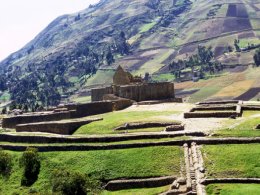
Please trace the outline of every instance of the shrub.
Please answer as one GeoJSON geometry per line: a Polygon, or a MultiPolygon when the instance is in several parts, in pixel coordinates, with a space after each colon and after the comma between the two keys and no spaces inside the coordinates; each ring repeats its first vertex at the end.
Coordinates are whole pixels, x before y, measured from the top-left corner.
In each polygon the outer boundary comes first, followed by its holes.
{"type": "Polygon", "coordinates": [[[20,159],[20,166],[23,167],[24,167],[23,176],[22,175],[21,185],[26,186],[30,186],[36,182],[38,178],[38,175],[40,171],[40,159],[38,154],[38,150],[34,148],[27,148],[20,159]]]}
{"type": "Polygon", "coordinates": [[[6,114],[7,112],[7,110],[5,106],[2,110],[2,114],[6,114]]]}
{"type": "Polygon", "coordinates": [[[52,176],[51,180],[52,182],[52,191],[55,193],[60,193],[64,195],[85,195],[89,193],[90,192],[94,193],[98,193],[100,184],[99,183],[96,179],[88,177],[87,175],[77,172],[72,172],[61,170],[54,170],[52,176]]]}
{"type": "Polygon", "coordinates": [[[12,156],[8,153],[4,151],[0,148],[0,174],[4,176],[9,176],[11,172],[13,164],[12,163],[12,156]]]}

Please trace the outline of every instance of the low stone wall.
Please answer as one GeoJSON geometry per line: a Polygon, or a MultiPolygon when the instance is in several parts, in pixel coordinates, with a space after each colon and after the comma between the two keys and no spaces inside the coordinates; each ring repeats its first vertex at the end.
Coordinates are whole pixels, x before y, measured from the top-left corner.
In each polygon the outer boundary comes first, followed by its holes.
{"type": "Polygon", "coordinates": [[[175,132],[173,133],[163,133],[165,134],[157,133],[143,133],[140,135],[127,134],[125,135],[103,136],[76,137],[66,136],[48,136],[26,135],[20,135],[4,134],[0,134],[0,142],[21,143],[88,143],[109,142],[115,142],[132,140],[151,139],[171,138],[181,136],[198,136],[202,137],[206,135],[202,132],[175,132]]]}
{"type": "Polygon", "coordinates": [[[237,104],[241,101],[237,100],[226,100],[224,101],[208,101],[196,103],[199,105],[208,104],[237,104]]]}
{"type": "Polygon", "coordinates": [[[166,177],[153,178],[143,179],[138,179],[120,180],[109,181],[105,187],[106,190],[111,191],[121,190],[125,189],[144,188],[151,188],[164,186],[169,185],[177,178],[175,177],[170,176],[166,177]]]}
{"type": "Polygon", "coordinates": [[[176,131],[180,131],[184,130],[184,125],[170,125],[172,126],[167,126],[165,129],[166,132],[176,131]]]}
{"type": "Polygon", "coordinates": [[[216,178],[212,179],[208,179],[202,180],[202,182],[201,183],[205,185],[211,184],[228,183],[226,184],[231,183],[251,184],[255,183],[256,184],[260,184],[260,178],[216,178]]]}
{"type": "Polygon", "coordinates": [[[243,105],[242,108],[243,111],[248,111],[246,110],[253,111],[260,111],[260,106],[248,106],[250,105],[246,106],[248,105],[243,105]]]}
{"type": "MultiPolygon", "coordinates": [[[[62,151],[79,151],[100,150],[112,150],[119,149],[140,148],[145,147],[166,146],[181,146],[185,143],[189,144],[189,145],[193,142],[195,142],[199,144],[216,145],[229,144],[247,144],[260,143],[260,138],[229,138],[201,139],[195,138],[197,139],[183,140],[179,140],[167,141],[157,142],[141,143],[121,144],[99,145],[89,145],[83,144],[79,145],[77,144],[55,145],[54,146],[48,145],[49,146],[30,145],[30,147],[32,147],[36,148],[41,152],[62,151]]],[[[0,147],[4,149],[4,150],[21,151],[25,151],[28,146],[24,145],[20,146],[16,144],[1,144],[0,142],[0,147]]]]}
{"type": "Polygon", "coordinates": [[[232,105],[228,106],[210,106],[196,107],[191,109],[190,112],[203,111],[210,111],[210,110],[214,111],[227,110],[236,110],[237,105],[236,107],[236,105],[232,105]]]}
{"type": "Polygon", "coordinates": [[[71,111],[68,111],[66,112],[53,113],[41,114],[25,115],[21,115],[10,117],[3,118],[2,125],[3,128],[14,128],[17,126],[15,125],[22,124],[31,123],[49,121],[55,121],[64,119],[68,119],[70,118],[72,113],[75,113],[71,111]]]}
{"type": "Polygon", "coordinates": [[[132,105],[133,105],[134,101],[130,100],[131,99],[121,98],[116,96],[112,94],[107,94],[103,96],[103,100],[106,101],[112,101],[114,104],[113,110],[121,110],[126,108],[132,105]]]}
{"type": "Polygon", "coordinates": [[[37,123],[21,124],[16,126],[16,131],[19,132],[42,132],[49,133],[66,135],[70,135],[74,133],[77,129],[83,125],[89,124],[90,123],[96,121],[102,120],[102,118],[94,118],[92,119],[77,120],[59,121],[45,122],[37,123]]]}
{"type": "Polygon", "coordinates": [[[184,113],[184,118],[227,118],[233,116],[238,116],[238,113],[236,112],[211,112],[207,113],[199,112],[195,113],[197,112],[187,112],[189,113],[184,113]]]}
{"type": "Polygon", "coordinates": [[[115,130],[123,130],[140,129],[146,128],[161,127],[165,127],[175,125],[179,125],[182,123],[176,122],[138,122],[136,123],[127,123],[114,129],[115,130]]]}

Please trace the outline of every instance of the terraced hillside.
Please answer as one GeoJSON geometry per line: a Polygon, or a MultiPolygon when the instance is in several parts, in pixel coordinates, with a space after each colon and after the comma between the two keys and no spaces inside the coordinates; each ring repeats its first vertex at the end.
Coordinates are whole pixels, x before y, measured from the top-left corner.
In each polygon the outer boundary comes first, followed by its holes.
{"type": "MultiPolygon", "coordinates": [[[[68,194],[65,190],[82,189],[89,194],[106,194],[111,195],[124,194],[128,195],[137,194],[157,195],[184,194],[245,194],[249,193],[254,195],[259,193],[260,173],[259,167],[260,153],[260,132],[256,128],[260,123],[260,106],[259,102],[228,101],[230,102],[214,102],[206,109],[217,109],[213,112],[225,112],[227,107],[239,106],[243,107],[242,115],[236,119],[226,118],[184,118],[183,114],[196,105],[185,103],[162,103],[151,105],[134,105],[124,110],[101,114],[94,116],[103,119],[80,127],[73,135],[63,135],[47,133],[38,128],[31,132],[17,132],[13,129],[0,128],[0,161],[1,165],[0,174],[0,194],[8,195],[15,194],[68,194]],[[24,167],[19,163],[27,147],[37,148],[41,166],[38,176],[34,182],[28,186],[21,185],[24,171],[24,167]],[[183,124],[185,129],[176,129],[170,132],[163,126],[154,125],[167,123],[183,124]],[[10,168],[5,172],[6,156],[11,159],[10,168]],[[91,181],[96,181],[94,188],[91,188],[91,181]],[[73,174],[78,175],[77,179],[73,178],[73,174]],[[86,187],[82,184],[86,181],[86,187]],[[132,128],[130,124],[135,124],[132,128]]],[[[56,121],[50,121],[50,125],[56,121]]]]}
{"type": "Polygon", "coordinates": [[[233,67],[237,65],[249,65],[253,63],[254,48],[258,46],[260,34],[260,15],[259,6],[260,0],[234,0],[230,1],[224,0],[215,1],[197,0],[158,0],[154,1],[146,0],[139,1],[133,0],[129,1],[117,0],[101,0],[99,3],[72,15],[64,15],[55,20],[34,39],[23,48],[10,56],[0,63],[2,77],[8,81],[8,87],[12,98],[18,101],[24,101],[17,98],[14,93],[27,97],[36,96],[37,101],[47,102],[42,98],[38,97],[46,88],[46,86],[51,86],[56,91],[46,91],[52,94],[72,94],[77,90],[111,82],[114,68],[120,64],[125,68],[135,74],[140,75],[149,72],[155,80],[173,80],[174,76],[169,70],[168,64],[174,60],[185,59],[196,51],[198,45],[212,46],[215,58],[228,67],[233,67]],[[34,85],[28,85],[27,91],[33,91],[33,95],[23,93],[19,90],[29,79],[34,85]],[[239,46],[241,50],[249,46],[254,46],[246,52],[236,52],[234,44],[235,39],[239,40],[239,46]],[[228,52],[228,48],[234,50],[228,52]]]}

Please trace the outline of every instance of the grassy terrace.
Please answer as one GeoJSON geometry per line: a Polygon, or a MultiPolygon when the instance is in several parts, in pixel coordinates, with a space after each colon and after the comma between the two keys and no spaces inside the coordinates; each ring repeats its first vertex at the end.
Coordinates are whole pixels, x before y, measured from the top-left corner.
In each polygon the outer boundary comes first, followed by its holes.
{"type": "Polygon", "coordinates": [[[22,169],[20,168],[18,163],[21,153],[17,152],[9,152],[12,154],[14,166],[10,178],[6,179],[0,178],[0,194],[4,193],[6,195],[15,193],[18,194],[28,194],[30,190],[34,189],[37,192],[41,192],[41,194],[47,194],[51,192],[50,178],[52,170],[57,169],[63,169],[82,172],[80,173],[94,174],[99,178],[103,180],[107,180],[121,178],[133,178],[140,177],[142,178],[159,176],[174,175],[178,176],[180,172],[180,161],[183,156],[183,150],[179,147],[150,147],[148,148],[115,150],[97,151],[75,152],[54,152],[40,153],[41,161],[41,171],[37,182],[31,188],[20,187],[20,183],[22,174],[22,169]]]}
{"type": "MultiPolygon", "coordinates": [[[[125,131],[114,131],[113,129],[128,122],[134,122],[151,121],[155,122],[156,121],[175,122],[165,117],[171,116],[170,115],[178,113],[179,112],[173,111],[132,111],[130,112],[115,112],[98,115],[97,116],[97,117],[101,117],[104,119],[101,121],[99,121],[88,124],[83,126],[76,131],[75,134],[114,134],[119,133],[125,131]]],[[[164,130],[164,127],[160,127],[158,128],[150,128],[134,130],[130,130],[127,132],[149,132],[160,131],[164,130]]]]}
{"type": "Polygon", "coordinates": [[[209,145],[203,146],[202,150],[204,157],[205,164],[208,177],[215,178],[251,178],[260,177],[260,144],[242,144],[240,145],[209,145]]]}
{"type": "Polygon", "coordinates": [[[239,124],[231,128],[228,128],[215,131],[215,132],[214,136],[227,137],[259,137],[260,135],[260,131],[255,129],[258,124],[260,124],[260,118],[258,117],[252,117],[253,115],[260,114],[260,112],[258,111],[246,111],[243,115],[243,117],[246,117],[240,121],[234,121],[239,124]]]}
{"type": "Polygon", "coordinates": [[[255,195],[260,194],[260,191],[259,184],[211,184],[213,185],[208,185],[206,189],[207,190],[207,194],[212,195],[246,195],[244,194],[251,195],[255,195]]]}

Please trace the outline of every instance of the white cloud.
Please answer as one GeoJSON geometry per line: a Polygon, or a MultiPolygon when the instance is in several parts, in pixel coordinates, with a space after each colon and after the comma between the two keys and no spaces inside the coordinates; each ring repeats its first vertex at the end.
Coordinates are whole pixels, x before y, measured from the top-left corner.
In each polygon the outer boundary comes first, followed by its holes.
{"type": "Polygon", "coordinates": [[[0,7],[0,61],[2,60],[10,54],[16,51],[22,47],[31,40],[42,30],[54,19],[59,16],[64,14],[73,13],[87,8],[91,4],[95,4],[100,0],[2,0],[0,7]]]}

